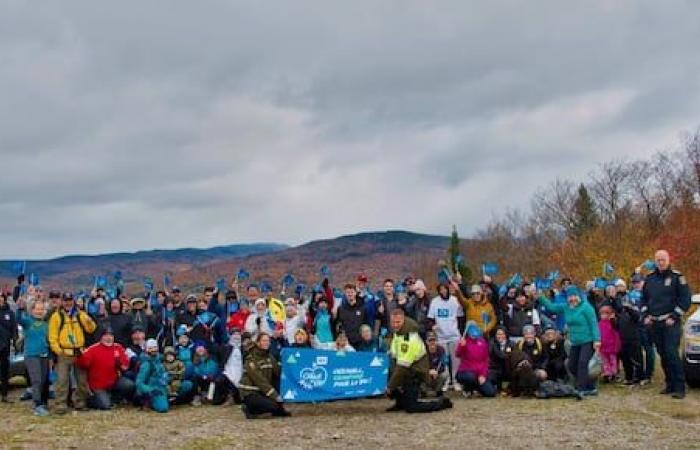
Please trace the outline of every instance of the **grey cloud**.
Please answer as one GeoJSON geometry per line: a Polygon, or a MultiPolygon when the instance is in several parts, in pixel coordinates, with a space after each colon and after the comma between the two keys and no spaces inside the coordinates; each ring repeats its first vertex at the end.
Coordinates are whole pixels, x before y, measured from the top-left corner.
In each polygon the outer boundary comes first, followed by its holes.
{"type": "Polygon", "coordinates": [[[653,151],[661,143],[672,144],[682,129],[700,124],[700,87],[695,43],[700,41],[700,7],[681,1],[657,2],[507,3],[394,1],[337,3],[321,1],[262,3],[217,1],[205,2],[121,2],[110,7],[86,1],[32,5],[9,1],[0,6],[0,159],[3,175],[0,179],[0,256],[8,257],[261,241],[298,242],[368,229],[404,228],[445,234],[455,222],[466,235],[504,208],[525,203],[536,187],[558,176],[582,176],[601,159],[653,151]]]}

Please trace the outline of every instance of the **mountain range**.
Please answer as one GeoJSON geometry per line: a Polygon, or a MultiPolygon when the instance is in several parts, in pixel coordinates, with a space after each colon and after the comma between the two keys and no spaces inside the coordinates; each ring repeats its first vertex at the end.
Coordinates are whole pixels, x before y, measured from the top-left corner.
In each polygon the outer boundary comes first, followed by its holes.
{"type": "MultiPolygon", "coordinates": [[[[297,281],[309,285],[317,283],[321,279],[320,268],[325,265],[330,268],[332,281],[337,285],[354,280],[359,273],[365,273],[377,288],[386,277],[398,278],[435,264],[437,260],[444,257],[449,243],[449,237],[421,234],[404,231],[384,231],[363,233],[316,241],[293,247],[282,244],[266,243],[229,245],[203,249],[148,250],[131,253],[116,253],[90,256],[84,255],[66,256],[48,260],[27,261],[27,273],[38,274],[42,287],[77,290],[91,288],[96,276],[106,276],[109,280],[117,270],[121,272],[129,292],[143,292],[143,279],[147,276],[153,279],[157,289],[162,288],[165,275],[169,276],[172,285],[177,285],[186,290],[197,290],[206,285],[213,285],[217,279],[223,277],[229,283],[241,267],[251,274],[249,282],[267,282],[277,291],[285,274],[291,273],[297,281]]],[[[11,261],[0,261],[0,283],[9,286],[14,282],[11,261]]]]}

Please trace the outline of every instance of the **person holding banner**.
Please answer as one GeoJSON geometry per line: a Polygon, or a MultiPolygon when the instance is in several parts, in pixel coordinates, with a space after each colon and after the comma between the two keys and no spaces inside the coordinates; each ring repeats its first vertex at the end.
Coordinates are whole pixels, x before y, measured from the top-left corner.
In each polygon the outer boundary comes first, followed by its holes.
{"type": "Polygon", "coordinates": [[[390,353],[395,362],[394,368],[387,386],[387,395],[396,401],[386,412],[404,411],[408,413],[417,413],[438,411],[452,407],[452,403],[446,396],[431,400],[419,400],[421,384],[430,382],[430,365],[425,345],[419,333],[419,328],[415,321],[406,317],[403,309],[395,309],[390,315],[390,324],[393,332],[390,349],[390,353]]]}
{"type": "Polygon", "coordinates": [[[288,417],[292,415],[284,407],[282,399],[274,386],[281,375],[281,366],[270,353],[271,338],[266,332],[258,332],[255,345],[245,358],[243,375],[238,386],[243,402],[241,409],[247,419],[254,419],[263,414],[269,413],[276,417],[288,417]]]}

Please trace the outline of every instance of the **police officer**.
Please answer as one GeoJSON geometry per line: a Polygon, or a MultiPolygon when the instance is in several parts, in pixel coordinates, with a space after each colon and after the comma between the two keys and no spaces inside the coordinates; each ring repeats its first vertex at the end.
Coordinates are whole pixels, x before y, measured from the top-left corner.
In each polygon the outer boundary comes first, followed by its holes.
{"type": "Polygon", "coordinates": [[[683,368],[679,352],[680,341],[682,332],[681,322],[683,314],[690,308],[690,290],[686,280],[682,273],[671,268],[669,253],[664,250],[658,250],[655,255],[656,270],[647,276],[642,290],[641,313],[644,318],[644,325],[649,328],[652,338],[661,357],[661,361],[665,376],[666,387],[661,394],[670,394],[674,398],[681,399],[685,397],[685,382],[683,368]]]}
{"type": "Polygon", "coordinates": [[[429,382],[429,361],[425,345],[419,334],[419,327],[416,322],[405,316],[405,312],[399,308],[392,310],[390,317],[390,324],[393,331],[391,346],[391,355],[395,362],[393,372],[389,381],[387,389],[387,395],[395,400],[396,404],[386,411],[391,412],[404,410],[409,413],[426,412],[431,412],[453,407],[451,401],[445,397],[432,400],[418,400],[420,391],[420,384],[429,382]]]}

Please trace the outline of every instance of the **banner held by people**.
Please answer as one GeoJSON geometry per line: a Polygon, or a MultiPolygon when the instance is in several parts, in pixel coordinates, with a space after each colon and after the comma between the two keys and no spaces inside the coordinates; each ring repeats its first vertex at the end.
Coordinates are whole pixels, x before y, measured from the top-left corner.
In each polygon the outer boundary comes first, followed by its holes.
{"type": "Polygon", "coordinates": [[[381,395],[385,392],[389,370],[389,360],[386,354],[370,352],[342,352],[308,349],[285,348],[281,354],[282,369],[281,386],[281,394],[284,401],[300,403],[365,397],[381,395]]]}

